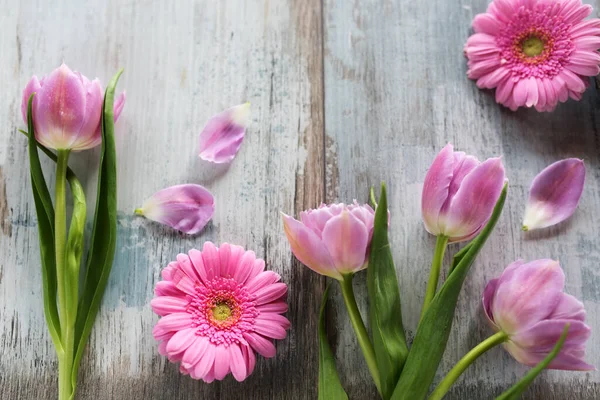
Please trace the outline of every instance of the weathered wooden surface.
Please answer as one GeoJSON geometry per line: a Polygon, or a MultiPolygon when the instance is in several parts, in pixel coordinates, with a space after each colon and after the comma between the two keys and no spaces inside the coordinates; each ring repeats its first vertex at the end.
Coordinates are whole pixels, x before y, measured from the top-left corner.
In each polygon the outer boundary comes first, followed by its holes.
{"type": "MultiPolygon", "coordinates": [[[[593,86],[581,102],[562,105],[552,114],[506,111],[466,79],[462,49],[473,15],[486,9],[486,0],[446,1],[372,0],[124,1],[0,1],[0,80],[4,92],[0,99],[0,325],[0,399],[52,399],[56,397],[56,359],[43,319],[36,219],[29,183],[26,143],[19,133],[21,91],[32,73],[44,74],[63,61],[87,74],[99,76],[104,82],[121,66],[126,70],[119,87],[128,91],[127,106],[117,126],[119,161],[119,243],[110,283],[82,365],[79,399],[264,399],[316,399],[317,370],[316,315],[324,280],[293,260],[282,231],[278,210],[297,213],[322,201],[365,201],[369,185],[388,182],[394,252],[403,298],[403,313],[409,338],[413,337],[435,240],[421,227],[419,201],[423,177],[434,154],[447,142],[482,158],[502,153],[512,187],[503,217],[467,280],[441,371],[447,371],[467,350],[489,334],[480,306],[480,294],[486,281],[515,259],[559,258],[567,274],[567,291],[584,301],[594,333],[588,345],[589,361],[600,366],[600,137],[600,96],[593,86]],[[255,373],[241,385],[229,379],[209,386],[178,374],[177,368],[160,357],[150,331],[157,319],[148,306],[160,269],[181,252],[201,245],[205,240],[233,242],[254,250],[290,284],[290,317],[293,327],[287,340],[279,341],[277,358],[259,361],[255,373]],[[571,220],[541,233],[523,234],[519,228],[529,181],[548,163],[567,156],[584,157],[589,172],[581,206],[571,220]],[[217,210],[212,224],[198,237],[187,237],[131,215],[146,196],[165,186],[186,182],[204,183],[217,197],[217,210]],[[197,134],[208,117],[223,108],[247,100],[252,103],[252,122],[240,153],[229,168],[204,164],[195,157],[197,134]]],[[[376,397],[338,293],[334,291],[329,324],[342,380],[352,400],[376,397]]],[[[500,349],[494,349],[468,370],[448,399],[488,399],[526,372],[500,349]]],[[[529,399],[594,399],[600,397],[599,373],[545,372],[525,397],[529,399]]],[[[93,199],[98,152],[76,154],[71,161],[93,199]]],[[[366,311],[365,275],[356,277],[356,289],[366,311]]]]}

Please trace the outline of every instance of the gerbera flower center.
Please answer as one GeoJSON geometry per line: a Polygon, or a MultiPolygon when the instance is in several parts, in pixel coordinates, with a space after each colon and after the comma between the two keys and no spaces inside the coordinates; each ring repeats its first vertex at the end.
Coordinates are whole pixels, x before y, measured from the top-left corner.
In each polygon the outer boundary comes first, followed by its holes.
{"type": "Polygon", "coordinates": [[[521,7],[513,16],[512,20],[508,21],[496,37],[496,41],[500,51],[500,63],[510,70],[513,78],[524,79],[532,77],[537,78],[552,78],[559,73],[570,61],[570,57],[575,48],[570,35],[570,25],[565,22],[562,15],[554,15],[551,8],[555,6],[551,5],[539,5],[532,9],[521,7]]]}
{"type": "Polygon", "coordinates": [[[196,284],[196,294],[191,299],[187,311],[192,314],[193,325],[197,328],[197,335],[208,337],[213,344],[225,344],[245,342],[242,334],[253,330],[254,321],[258,313],[254,304],[255,297],[247,291],[245,287],[232,278],[216,277],[210,281],[196,284]]]}
{"type": "Polygon", "coordinates": [[[223,321],[228,319],[232,314],[231,308],[225,303],[218,303],[212,310],[213,318],[218,321],[223,321]]]}
{"type": "Polygon", "coordinates": [[[523,40],[521,45],[523,53],[528,57],[535,57],[541,55],[544,50],[545,44],[543,40],[535,36],[530,36],[523,40]]]}

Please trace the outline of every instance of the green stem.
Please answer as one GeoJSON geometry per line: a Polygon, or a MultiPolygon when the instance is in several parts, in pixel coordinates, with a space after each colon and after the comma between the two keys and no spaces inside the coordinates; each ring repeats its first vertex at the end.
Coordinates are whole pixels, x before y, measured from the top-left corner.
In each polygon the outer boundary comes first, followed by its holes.
{"type": "Polygon", "coordinates": [[[352,284],[353,274],[343,275],[343,279],[340,282],[342,293],[346,307],[358,341],[361,348],[369,370],[379,393],[381,394],[380,379],[374,349],[363,321],[358,308],[354,294],[352,284]]]}
{"type": "Polygon", "coordinates": [[[429,280],[427,286],[424,303],[421,314],[421,319],[435,296],[437,289],[439,277],[444,255],[448,241],[448,237],[443,235],[438,235],[436,243],[436,247],[431,267],[429,280]]]}
{"type": "Polygon", "coordinates": [[[490,349],[508,340],[508,335],[501,331],[489,337],[471,350],[456,364],[435,389],[427,400],[441,400],[450,388],[465,370],[480,356],[490,349]]]}
{"type": "Polygon", "coordinates": [[[69,399],[72,389],[70,378],[73,360],[73,325],[74,321],[69,321],[70,317],[68,295],[69,276],[66,266],[66,241],[67,237],[66,218],[66,177],[69,154],[69,150],[58,150],[57,155],[56,180],[55,191],[55,247],[57,275],[58,299],[61,323],[61,336],[64,352],[59,359],[59,400],[65,400],[69,399]]]}

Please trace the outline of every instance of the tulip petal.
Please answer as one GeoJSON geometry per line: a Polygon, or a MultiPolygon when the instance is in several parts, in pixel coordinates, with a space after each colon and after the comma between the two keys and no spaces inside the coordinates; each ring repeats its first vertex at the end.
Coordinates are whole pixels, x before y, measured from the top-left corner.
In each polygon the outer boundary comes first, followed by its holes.
{"type": "Polygon", "coordinates": [[[561,335],[566,324],[570,324],[567,338],[559,355],[547,368],[552,369],[575,370],[592,370],[595,368],[581,360],[584,354],[584,346],[591,333],[590,327],[580,321],[576,321],[565,319],[554,319],[541,321],[526,330],[517,333],[512,336],[510,340],[512,343],[506,349],[520,362],[529,366],[534,366],[548,354],[556,343],[561,335]]]}
{"type": "Polygon", "coordinates": [[[438,235],[441,233],[438,223],[438,219],[440,212],[448,197],[450,184],[452,180],[454,168],[454,160],[453,145],[447,144],[436,157],[426,175],[423,188],[421,205],[422,209],[422,216],[426,230],[431,234],[438,235]]]}
{"type": "MultiPolygon", "coordinates": [[[[28,122],[27,117],[28,104],[31,94],[38,92],[41,87],[40,83],[37,77],[34,74],[26,86],[23,93],[21,108],[22,114],[23,119],[26,126],[28,122]]],[[[32,108],[32,113],[35,109],[36,100],[37,96],[34,96],[32,108]]]]}
{"type": "Polygon", "coordinates": [[[549,319],[563,319],[578,320],[583,322],[585,320],[586,314],[583,303],[581,302],[573,296],[572,296],[563,292],[558,304],[552,313],[549,317],[549,319]]]}
{"type": "Polygon", "coordinates": [[[201,231],[212,217],[214,212],[214,199],[210,192],[200,185],[192,184],[185,184],[170,187],[157,192],[144,202],[142,207],[136,210],[136,214],[142,215],[151,220],[164,224],[188,234],[195,234],[201,231]]]}
{"type": "Polygon", "coordinates": [[[366,227],[360,220],[347,210],[344,210],[341,214],[329,219],[324,228],[322,234],[322,239],[336,267],[337,271],[343,274],[355,272],[366,267],[366,261],[367,247],[369,243],[369,233],[366,227]]]}
{"type": "Polygon", "coordinates": [[[243,140],[248,122],[250,104],[246,103],[228,109],[214,116],[209,120],[201,133],[199,138],[200,148],[199,156],[204,160],[216,163],[224,163],[232,161],[239,149],[243,140]]]}
{"type": "Polygon", "coordinates": [[[85,120],[86,114],[86,90],[80,74],[72,71],[63,63],[60,67],[44,78],[43,83],[37,94],[36,109],[34,113],[35,117],[36,139],[45,146],[56,149],[70,149],[85,120]]]}
{"type": "Polygon", "coordinates": [[[492,307],[494,299],[495,293],[498,283],[499,279],[491,279],[487,284],[484,290],[482,298],[483,309],[488,320],[491,324],[495,325],[493,317],[492,307]]]}
{"type": "Polygon", "coordinates": [[[524,330],[549,316],[560,302],[564,285],[564,274],[558,262],[550,259],[543,259],[515,266],[501,275],[498,281],[492,307],[492,313],[495,323],[504,331],[509,334],[524,330]]]}
{"type": "Polygon", "coordinates": [[[92,82],[86,77],[76,72],[81,80],[86,92],[85,109],[85,117],[80,129],[79,135],[73,136],[70,148],[75,151],[79,151],[95,147],[101,143],[101,126],[100,121],[104,98],[103,90],[99,80],[95,78],[92,82]]]}
{"type": "Polygon", "coordinates": [[[343,279],[341,274],[337,271],[326,246],[316,234],[310,229],[298,221],[291,217],[282,213],[284,225],[284,230],[290,244],[291,249],[294,254],[302,263],[316,272],[339,280],[343,279]]]}
{"type": "Polygon", "coordinates": [[[551,226],[563,221],[573,214],[578,204],[582,194],[585,180],[585,166],[581,159],[571,158],[556,162],[547,167],[535,177],[531,186],[523,223],[523,230],[539,229],[551,226]]]}
{"type": "Polygon", "coordinates": [[[451,180],[448,191],[448,199],[442,207],[441,211],[442,215],[450,204],[450,201],[456,194],[465,177],[481,163],[473,156],[467,155],[463,152],[454,152],[454,164],[452,180],[451,180]]]}
{"type": "Polygon", "coordinates": [[[118,120],[124,107],[126,99],[126,92],[124,91],[115,99],[113,107],[113,117],[115,122],[118,120]]]}
{"type": "Polygon", "coordinates": [[[460,241],[452,238],[462,238],[470,236],[482,226],[489,218],[504,186],[505,178],[504,168],[500,158],[490,158],[475,168],[466,176],[452,200],[444,219],[440,216],[439,225],[445,227],[444,232],[453,242],[460,241]]]}

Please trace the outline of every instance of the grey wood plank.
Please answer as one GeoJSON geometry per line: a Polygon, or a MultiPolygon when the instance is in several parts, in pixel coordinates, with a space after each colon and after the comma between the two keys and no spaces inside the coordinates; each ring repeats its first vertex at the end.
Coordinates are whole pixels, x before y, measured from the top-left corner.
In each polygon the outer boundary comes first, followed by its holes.
{"type": "MultiPolygon", "coordinates": [[[[249,1],[80,1],[0,0],[0,71],[4,95],[0,97],[0,119],[5,126],[0,132],[0,342],[0,399],[56,399],[57,362],[43,319],[36,219],[29,185],[27,148],[17,129],[23,126],[20,114],[21,91],[32,74],[48,72],[64,60],[75,69],[106,81],[120,66],[126,69],[119,87],[128,91],[126,107],[117,126],[119,165],[119,221],[117,254],[107,291],[81,369],[78,399],[86,399],[315,398],[317,377],[316,322],[322,279],[293,261],[283,230],[278,210],[294,213],[323,201],[325,164],[323,145],[322,19],[320,1],[253,0],[249,1]],[[268,269],[277,271],[290,286],[290,318],[294,327],[285,340],[279,342],[276,359],[259,359],[255,373],[241,385],[231,379],[208,385],[178,374],[178,368],[159,355],[150,331],[157,319],[148,305],[161,269],[179,253],[201,245],[206,240],[241,244],[266,259],[268,269]],[[216,197],[216,211],[212,223],[198,237],[188,237],[131,215],[146,197],[165,186],[187,182],[201,183],[208,187],[216,197]],[[216,112],[244,101],[252,102],[252,121],[239,154],[230,167],[214,167],[196,158],[197,137],[205,121],[216,112]]],[[[98,151],[73,155],[71,163],[89,192],[89,210],[93,209],[98,151]]],[[[51,162],[43,163],[50,172],[51,162]]]]}
{"type": "MultiPolygon", "coordinates": [[[[325,70],[325,110],[327,154],[335,160],[338,172],[334,183],[337,200],[348,202],[355,198],[366,202],[368,187],[387,181],[391,215],[391,238],[401,290],[405,323],[409,339],[414,338],[435,241],[425,230],[420,219],[420,197],[424,176],[435,154],[449,141],[457,148],[484,159],[502,153],[510,182],[510,193],[504,213],[494,233],[475,264],[461,294],[452,334],[437,379],[471,348],[490,334],[481,310],[480,297],[486,281],[499,274],[506,265],[516,259],[558,258],[567,274],[566,291],[585,302],[589,323],[595,331],[587,347],[589,361],[598,365],[600,361],[599,315],[600,305],[599,277],[600,241],[599,237],[600,193],[598,115],[600,101],[597,89],[590,88],[581,102],[561,105],[553,114],[539,114],[531,109],[513,113],[497,105],[490,93],[481,91],[465,77],[466,65],[462,50],[474,15],[485,11],[488,1],[480,0],[451,1],[366,0],[360,1],[324,0],[325,70]],[[584,195],[578,210],[570,221],[543,232],[522,234],[520,224],[530,181],[543,167],[556,160],[571,156],[585,158],[588,174],[584,195]]],[[[447,399],[488,399],[502,391],[527,371],[501,349],[493,349],[467,371],[447,399]]],[[[375,392],[338,295],[335,307],[340,309],[336,352],[340,373],[351,398],[375,398],[375,392]]],[[[530,399],[594,399],[600,397],[600,375],[596,373],[553,372],[543,374],[523,398],[530,399]]],[[[355,285],[366,312],[365,273],[355,285]]],[[[458,248],[452,245],[450,254],[458,248]]]]}

